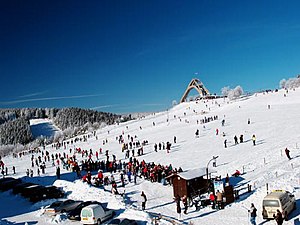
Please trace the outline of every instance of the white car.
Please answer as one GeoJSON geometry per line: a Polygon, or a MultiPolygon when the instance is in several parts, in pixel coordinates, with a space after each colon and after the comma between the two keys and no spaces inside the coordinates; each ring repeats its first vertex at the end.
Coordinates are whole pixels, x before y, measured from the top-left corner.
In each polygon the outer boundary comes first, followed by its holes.
{"type": "Polygon", "coordinates": [[[93,204],[83,208],[81,211],[81,223],[86,224],[101,224],[102,222],[111,218],[115,215],[115,212],[111,209],[107,209],[105,205],[103,204],[93,204]]]}

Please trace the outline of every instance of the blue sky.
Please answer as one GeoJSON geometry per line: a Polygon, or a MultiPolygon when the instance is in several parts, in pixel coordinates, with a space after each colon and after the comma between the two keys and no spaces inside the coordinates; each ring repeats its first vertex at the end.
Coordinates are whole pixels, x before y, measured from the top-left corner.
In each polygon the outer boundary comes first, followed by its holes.
{"type": "Polygon", "coordinates": [[[241,85],[246,92],[277,88],[281,79],[293,77],[299,74],[300,26],[299,1],[279,1],[199,0],[195,1],[159,0],[133,0],[81,1],[77,0],[63,1],[30,1],[2,0],[0,4],[0,71],[1,77],[0,108],[39,107],[76,107],[89,108],[117,113],[165,110],[171,106],[173,100],[179,101],[186,87],[192,78],[198,77],[211,92],[219,94],[222,87],[241,85]]]}

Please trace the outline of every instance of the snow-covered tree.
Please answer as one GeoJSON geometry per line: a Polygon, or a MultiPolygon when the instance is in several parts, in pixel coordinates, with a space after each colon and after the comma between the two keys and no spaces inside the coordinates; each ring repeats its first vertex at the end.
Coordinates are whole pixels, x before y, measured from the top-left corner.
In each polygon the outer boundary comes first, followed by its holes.
{"type": "Polygon", "coordinates": [[[54,123],[63,130],[68,128],[71,127],[83,127],[86,129],[87,131],[88,127],[84,127],[84,126],[84,125],[88,125],[97,122],[99,123],[104,122],[107,124],[113,124],[120,119],[120,116],[110,113],[100,112],[92,110],[89,110],[77,108],[64,108],[59,111],[56,115],[55,120],[54,118],[54,123]]]}
{"type": "Polygon", "coordinates": [[[286,79],[282,79],[279,84],[280,89],[281,88],[285,88],[286,84],[286,79]]]}
{"type": "Polygon", "coordinates": [[[223,96],[228,96],[228,97],[230,100],[235,99],[239,97],[244,94],[243,88],[239,85],[237,86],[233,89],[231,89],[227,86],[228,87],[223,87],[221,90],[223,96]]]}
{"type": "Polygon", "coordinates": [[[32,139],[32,134],[30,128],[29,121],[23,118],[18,118],[18,119],[11,121],[5,122],[4,124],[0,125],[0,144],[5,145],[21,143],[19,144],[25,144],[31,141],[32,139]]]}
{"type": "Polygon", "coordinates": [[[289,78],[288,80],[282,79],[279,84],[280,88],[285,88],[289,89],[296,88],[300,87],[300,77],[298,76],[295,78],[289,78]]]}
{"type": "Polygon", "coordinates": [[[230,90],[229,86],[225,86],[227,87],[223,87],[221,90],[222,95],[224,96],[228,96],[228,94],[230,90]]]}

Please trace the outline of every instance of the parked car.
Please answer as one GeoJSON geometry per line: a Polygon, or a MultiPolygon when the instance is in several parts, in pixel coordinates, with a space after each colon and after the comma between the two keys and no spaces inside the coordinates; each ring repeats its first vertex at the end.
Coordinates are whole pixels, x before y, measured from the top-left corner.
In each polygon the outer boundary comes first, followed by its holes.
{"type": "Polygon", "coordinates": [[[5,178],[1,178],[0,181],[0,185],[4,182],[11,180],[15,180],[15,178],[9,177],[3,177],[5,178]]]}
{"type": "Polygon", "coordinates": [[[132,220],[124,218],[117,218],[115,219],[114,219],[107,224],[110,225],[137,225],[137,222],[134,220],[132,220]]]}
{"type": "Polygon", "coordinates": [[[81,223],[86,224],[96,224],[100,225],[102,222],[111,218],[115,215],[115,212],[111,209],[107,209],[107,208],[102,206],[102,204],[93,204],[83,208],[81,211],[81,223]]]}
{"type": "Polygon", "coordinates": [[[46,206],[45,213],[48,214],[55,214],[60,213],[69,212],[77,207],[83,201],[76,201],[69,199],[68,200],[62,201],[57,201],[53,203],[47,207],[46,206]]]}
{"type": "Polygon", "coordinates": [[[39,188],[38,188],[34,190],[28,194],[28,197],[31,202],[35,202],[40,201],[46,199],[57,198],[61,198],[64,196],[64,192],[56,187],[57,186],[45,186],[47,187],[39,188]]]}
{"type": "Polygon", "coordinates": [[[16,194],[20,193],[24,188],[35,185],[37,184],[26,182],[24,183],[20,183],[16,185],[13,189],[13,193],[16,194]]]}
{"type": "Polygon", "coordinates": [[[40,185],[36,184],[33,185],[29,186],[28,186],[22,189],[22,191],[21,189],[19,193],[24,197],[26,198],[30,196],[31,193],[34,193],[32,192],[39,189],[43,189],[44,187],[40,185]]]}
{"type": "Polygon", "coordinates": [[[11,189],[23,181],[19,180],[21,179],[16,179],[12,178],[14,179],[7,179],[1,182],[0,186],[0,190],[2,191],[6,191],[10,189],[11,189]]]}
{"type": "Polygon", "coordinates": [[[80,215],[82,208],[83,208],[89,205],[94,204],[101,204],[100,202],[94,201],[85,201],[80,204],[74,209],[68,213],[67,217],[71,220],[75,220],[80,221],[81,219],[80,215]]]}

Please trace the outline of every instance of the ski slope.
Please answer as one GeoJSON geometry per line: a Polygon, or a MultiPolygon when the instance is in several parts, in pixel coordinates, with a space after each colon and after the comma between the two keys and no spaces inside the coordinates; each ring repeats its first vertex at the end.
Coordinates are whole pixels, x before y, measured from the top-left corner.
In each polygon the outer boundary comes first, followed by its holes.
{"type": "MultiPolygon", "coordinates": [[[[204,100],[179,104],[167,111],[152,114],[143,118],[116,125],[109,126],[97,131],[98,141],[95,137],[89,138],[87,142],[81,142],[56,150],[47,145],[46,149],[51,153],[62,152],[76,148],[97,150],[101,147],[103,151],[108,150],[110,155],[115,154],[117,158],[124,160],[124,154],[116,138],[123,133],[127,142],[127,135],[136,136],[139,141],[148,140],[149,144],[144,147],[144,155],[136,158],[140,161],[153,162],[165,165],[171,164],[175,167],[181,167],[186,170],[207,166],[208,161],[214,156],[218,156],[216,171],[216,175],[224,177],[231,174],[237,169],[245,173],[239,178],[230,180],[242,193],[246,188],[248,184],[252,185],[253,192],[242,195],[238,201],[226,206],[224,210],[217,211],[208,207],[197,211],[193,208],[189,208],[187,215],[183,215],[183,220],[179,222],[184,224],[221,225],[249,224],[248,211],[244,208],[249,208],[252,202],[258,209],[257,224],[275,224],[275,221],[263,221],[261,214],[261,202],[267,191],[266,184],[269,186],[269,190],[278,189],[288,190],[296,195],[298,209],[291,214],[289,220],[283,224],[300,224],[300,202],[300,160],[300,124],[300,89],[288,91],[282,90],[271,93],[259,93],[233,101],[226,99],[204,100]],[[154,152],[154,144],[168,141],[173,144],[169,154],[164,150],[154,152]],[[201,118],[218,116],[218,119],[204,124],[197,123],[201,118]],[[235,145],[233,137],[244,134],[244,143],[235,145]],[[286,147],[290,150],[291,160],[289,161],[284,153],[286,147]],[[257,145],[253,146],[251,138],[255,133],[257,145]],[[194,134],[198,128],[201,134],[196,138],[194,134]],[[172,142],[175,135],[177,139],[177,144],[172,142]],[[226,138],[228,147],[223,147],[226,138]],[[224,127],[220,124],[225,119],[224,127]],[[105,139],[109,142],[103,145],[105,139]],[[220,131],[216,136],[216,129],[220,131]],[[250,118],[251,124],[247,123],[250,118]]],[[[97,200],[101,202],[108,202],[109,207],[116,210],[118,217],[136,219],[141,224],[151,224],[151,213],[159,213],[170,219],[177,219],[176,206],[173,199],[173,190],[171,186],[166,186],[141,179],[137,179],[137,184],[132,183],[126,184],[124,199],[109,192],[110,186],[105,190],[89,186],[76,179],[76,175],[62,168],[61,180],[56,180],[54,167],[48,163],[45,175],[24,178],[26,169],[31,167],[30,155],[18,159],[7,157],[3,159],[11,172],[12,165],[16,166],[17,173],[14,177],[21,177],[25,180],[47,185],[52,184],[63,188],[68,194],[67,198],[79,200],[97,200]],[[141,212],[141,191],[144,191],[148,199],[145,212],[141,212]]],[[[55,200],[48,200],[33,204],[19,196],[14,196],[10,191],[0,193],[1,202],[0,211],[1,224],[65,224],[79,224],[81,223],[68,221],[64,215],[53,217],[43,215],[43,208],[55,200]]],[[[166,220],[161,220],[159,224],[171,224],[166,220]]],[[[119,179],[118,172],[115,176],[117,183],[119,179]]],[[[103,153],[99,160],[106,159],[103,153]]],[[[118,191],[123,192],[121,186],[118,191]]]]}

